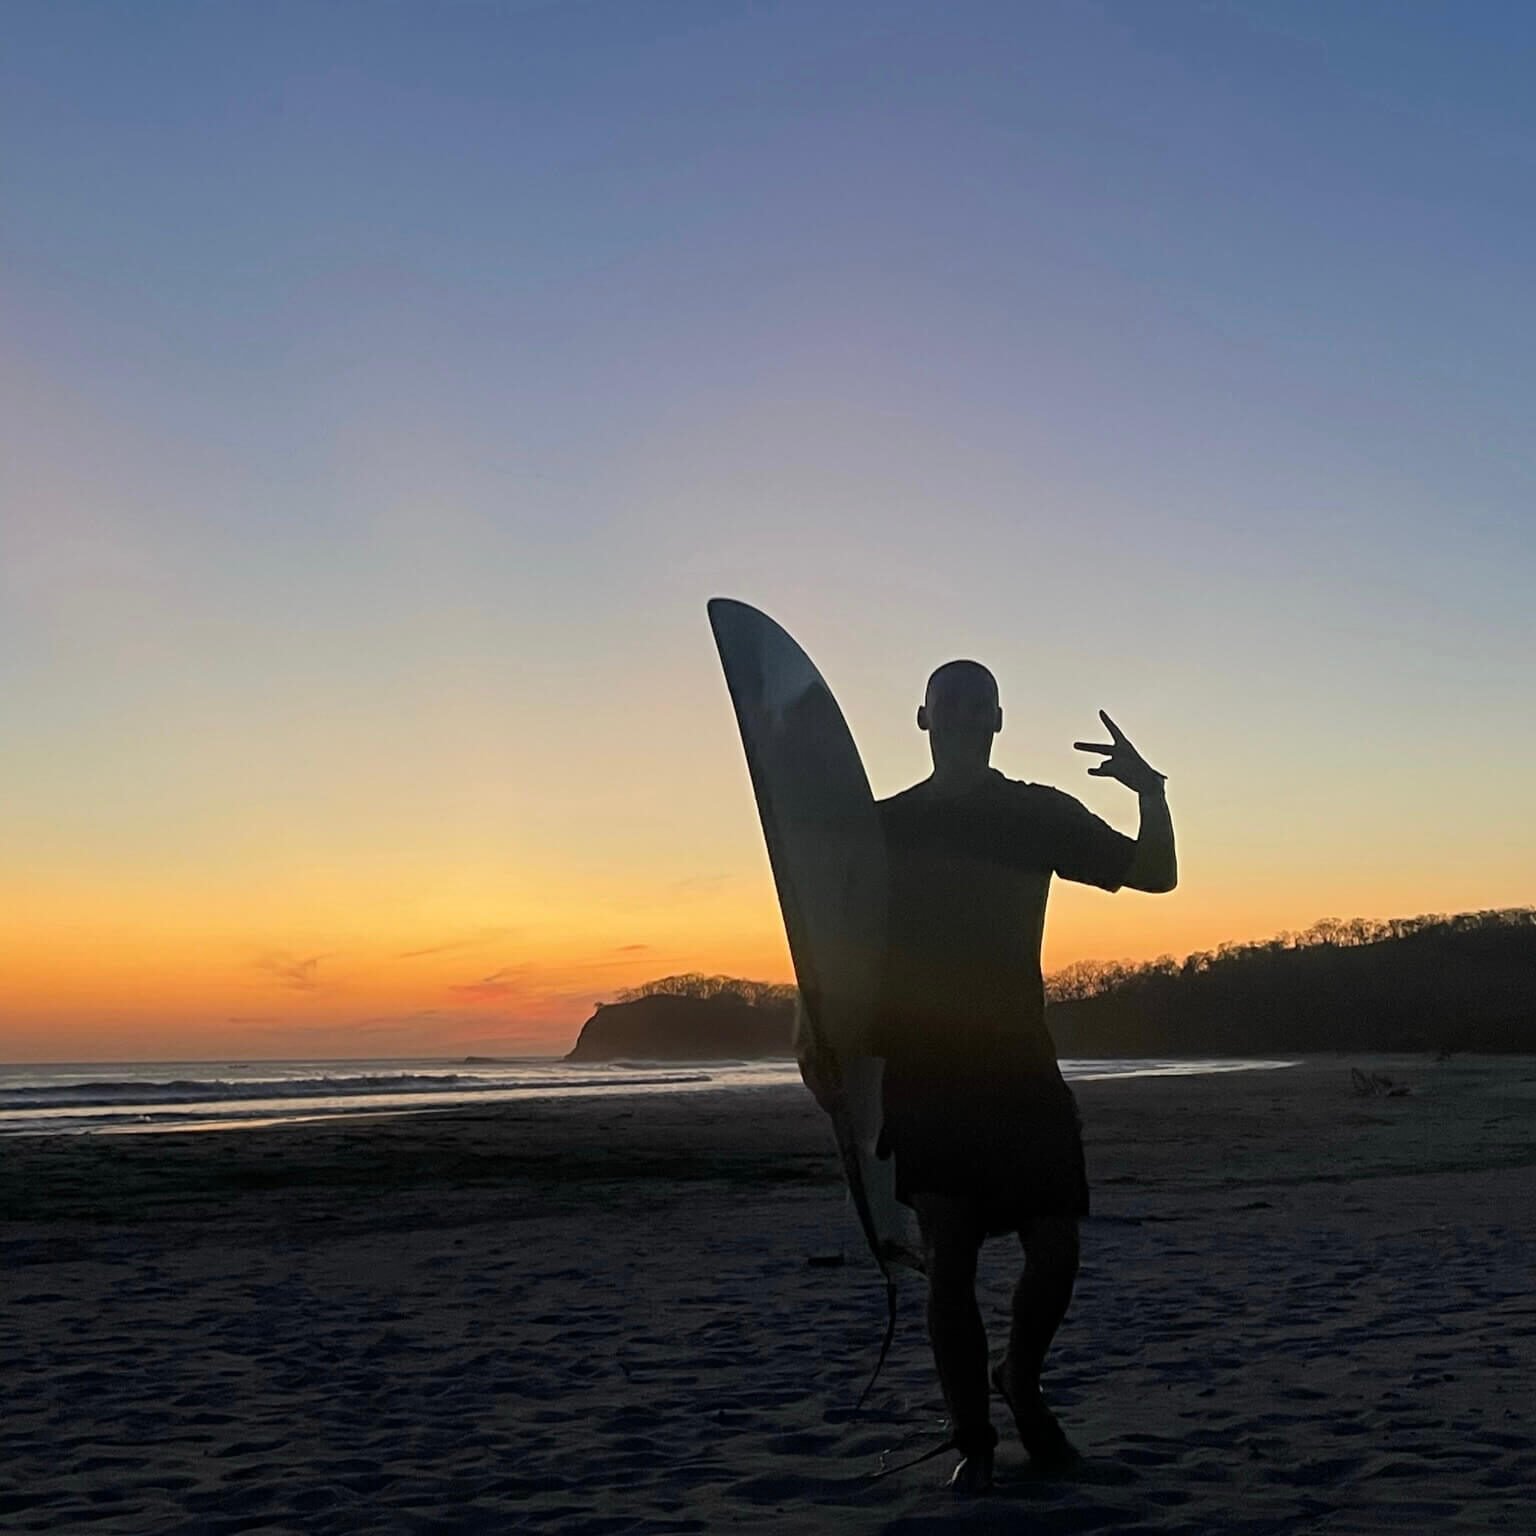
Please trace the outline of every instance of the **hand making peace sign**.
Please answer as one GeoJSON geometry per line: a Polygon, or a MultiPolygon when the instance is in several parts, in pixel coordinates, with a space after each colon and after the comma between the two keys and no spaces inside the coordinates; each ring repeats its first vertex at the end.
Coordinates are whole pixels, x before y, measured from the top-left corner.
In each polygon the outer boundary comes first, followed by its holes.
{"type": "Polygon", "coordinates": [[[1105,760],[1088,770],[1089,775],[1113,778],[1140,794],[1160,791],[1166,776],[1151,767],[1105,712],[1101,709],[1098,715],[1111,736],[1111,744],[1074,742],[1075,750],[1105,754],[1105,760]]]}

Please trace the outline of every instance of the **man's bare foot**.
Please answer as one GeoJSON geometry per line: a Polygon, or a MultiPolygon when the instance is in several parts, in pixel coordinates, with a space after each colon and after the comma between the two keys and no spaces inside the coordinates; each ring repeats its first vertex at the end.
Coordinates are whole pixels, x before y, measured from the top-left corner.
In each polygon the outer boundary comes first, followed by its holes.
{"type": "Polygon", "coordinates": [[[991,1372],[992,1383],[1009,1407],[1021,1441],[1036,1469],[1049,1472],[1068,1471],[1080,1465],[1082,1458],[1065,1434],[1035,1385],[1025,1387],[1014,1382],[1010,1363],[1006,1359],[991,1372]]]}
{"type": "Polygon", "coordinates": [[[961,1496],[972,1496],[988,1492],[993,1486],[994,1453],[991,1448],[975,1450],[964,1456],[955,1467],[947,1483],[949,1490],[961,1496]]]}

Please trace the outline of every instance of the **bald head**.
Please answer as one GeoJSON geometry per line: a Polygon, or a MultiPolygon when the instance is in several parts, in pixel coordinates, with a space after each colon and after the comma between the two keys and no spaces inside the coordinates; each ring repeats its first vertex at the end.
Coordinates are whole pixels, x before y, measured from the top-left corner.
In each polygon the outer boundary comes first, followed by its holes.
{"type": "Polygon", "coordinates": [[[1003,725],[996,680],[987,668],[972,660],[954,660],[936,669],[928,680],[923,704],[918,710],[917,725],[928,734],[936,768],[962,764],[985,766],[990,756],[992,738],[1003,725]]]}
{"type": "Polygon", "coordinates": [[[925,704],[930,710],[955,705],[993,709],[997,708],[999,696],[997,683],[989,669],[974,660],[960,659],[943,664],[930,675],[925,691],[925,704]]]}

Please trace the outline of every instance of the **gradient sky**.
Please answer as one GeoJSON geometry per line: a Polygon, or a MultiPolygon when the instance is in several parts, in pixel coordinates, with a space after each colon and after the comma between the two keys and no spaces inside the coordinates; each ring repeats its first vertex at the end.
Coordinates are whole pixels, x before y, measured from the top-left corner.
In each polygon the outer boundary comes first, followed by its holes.
{"type": "Polygon", "coordinates": [[[642,978],[690,968],[785,979],[789,962],[703,602],[721,592],[764,606],[800,638],[837,692],[882,795],[927,770],[912,713],[932,665],[971,654],[997,671],[1009,720],[994,760],[1009,774],[1060,784],[1130,831],[1135,801],[1070,750],[1106,706],[1169,779],[1184,882],[1171,898],[1057,888],[1045,962],[1185,952],[1338,917],[1526,904],[1536,898],[1532,696],[1536,378],[1536,8],[1514,3],[747,3],[743,0],[123,5],[26,0],[8,7],[0,67],[0,1059],[436,1054],[565,1048],[595,999],[642,978]]]}

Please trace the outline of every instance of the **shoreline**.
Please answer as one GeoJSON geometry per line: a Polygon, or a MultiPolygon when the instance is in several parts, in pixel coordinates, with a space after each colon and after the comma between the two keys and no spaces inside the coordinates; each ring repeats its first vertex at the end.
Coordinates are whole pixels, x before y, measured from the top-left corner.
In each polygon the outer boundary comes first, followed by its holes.
{"type": "MultiPolygon", "coordinates": [[[[591,1063],[601,1071],[624,1068],[620,1075],[582,1080],[517,1081],[468,1087],[458,1085],[457,1074],[444,1074],[444,1089],[410,1091],[384,1085],[361,1093],[327,1088],[325,1078],[310,1079],[305,1091],[283,1094],[284,1078],[232,1085],[219,1078],[168,1083],[145,1080],[142,1102],[121,1091],[132,1084],[116,1079],[103,1085],[114,1091],[110,1100],[89,1097],[102,1088],[90,1081],[11,1089],[13,1098],[35,1092],[55,1095],[51,1103],[6,1103],[7,1093],[0,1089],[0,1140],[39,1136],[201,1134],[293,1124],[448,1112],[553,1098],[603,1098],[800,1084],[794,1061],[774,1058],[748,1062],[728,1058],[717,1060],[591,1063]],[[629,1068],[652,1074],[631,1076],[629,1068]]],[[[1068,1058],[1061,1064],[1069,1082],[1141,1076],[1194,1075],[1277,1069],[1296,1065],[1296,1059],[1163,1056],[1144,1058],[1068,1058]]],[[[422,1064],[386,1059],[363,1064],[381,1068],[422,1064]]],[[[284,1061],[285,1068],[310,1064],[284,1061]]]]}
{"type": "MultiPolygon", "coordinates": [[[[322,1191],[331,1186],[455,1190],[505,1181],[530,1194],[539,1186],[677,1178],[692,1182],[807,1180],[841,1188],[842,1176],[827,1121],[798,1080],[784,1084],[687,1085],[680,1091],[621,1090],[426,1107],[401,1113],[365,1111],[260,1124],[234,1122],[217,1134],[170,1125],[135,1134],[40,1133],[0,1138],[0,1213],[14,1221],[51,1220],[85,1208],[99,1218],[139,1224],[154,1213],[137,1211],[132,1200],[155,1189],[214,1195],[223,1187],[253,1202],[267,1189],[322,1191]],[[120,1217],[109,1216],[113,1197],[124,1199],[120,1217]]],[[[1479,1167],[1483,1150],[1446,1118],[1457,1102],[1432,1095],[1433,1111],[1408,1116],[1434,1086],[1536,1081],[1536,1057],[1468,1057],[1441,1064],[1421,1056],[1352,1056],[1308,1057],[1271,1070],[1082,1078],[1073,1084],[1083,1118],[1091,1186],[1164,1180],[1191,1187],[1207,1180],[1305,1181],[1341,1152],[1352,1176],[1362,1176],[1371,1147],[1401,1172],[1479,1167]],[[1256,1133],[1246,1107],[1272,1100],[1305,1128],[1291,1139],[1259,1136],[1252,1170],[1242,1148],[1256,1133]],[[1356,1068],[1388,1076],[1411,1089],[1405,1099],[1357,1098],[1349,1074],[1356,1068]],[[1231,1134],[1218,1168],[1206,1169],[1192,1153],[1222,1133],[1231,1134]],[[1142,1159],[1142,1173],[1127,1173],[1118,1163],[1131,1154],[1142,1159]],[[1401,1137],[1390,1128],[1420,1123],[1418,1137],[1401,1137]],[[1165,1135],[1164,1113],[1177,1117],[1179,1135],[1165,1135]]]]}

